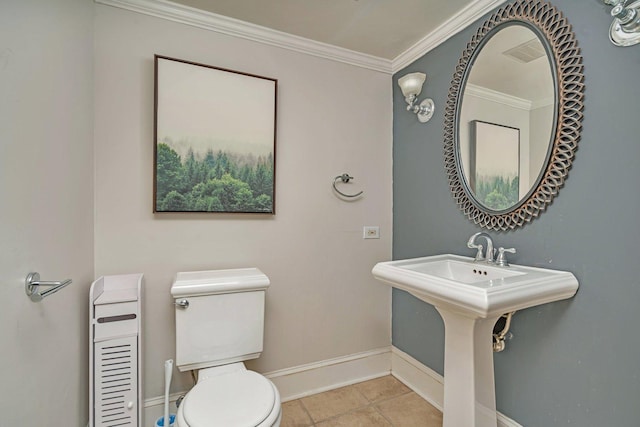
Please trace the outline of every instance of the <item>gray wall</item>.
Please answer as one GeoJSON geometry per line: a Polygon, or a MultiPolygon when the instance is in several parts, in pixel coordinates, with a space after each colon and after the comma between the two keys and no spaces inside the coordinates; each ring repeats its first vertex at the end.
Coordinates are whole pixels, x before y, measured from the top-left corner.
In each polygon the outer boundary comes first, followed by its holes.
{"type": "MultiPolygon", "coordinates": [[[[541,217],[518,231],[491,233],[498,245],[516,247],[519,253],[511,258],[518,263],[572,271],[581,283],[576,298],[517,312],[512,325],[514,336],[503,353],[495,355],[497,407],[500,411],[527,427],[550,427],[563,425],[632,427],[640,425],[640,331],[640,293],[638,251],[640,228],[636,224],[640,206],[640,170],[637,165],[640,155],[640,120],[638,113],[640,46],[619,49],[608,42],[609,8],[594,0],[553,0],[572,24],[584,56],[586,91],[582,139],[569,177],[559,196],[541,217]]],[[[475,23],[394,76],[394,259],[443,253],[472,254],[465,244],[471,234],[480,230],[459,211],[450,194],[443,164],[443,115],[449,83],[460,54],[479,23],[475,23]],[[429,75],[422,95],[435,98],[437,112],[430,122],[423,125],[404,110],[405,104],[395,82],[400,75],[419,70],[429,75]]],[[[442,374],[444,334],[442,322],[434,309],[401,291],[393,290],[393,344],[442,374]]]]}

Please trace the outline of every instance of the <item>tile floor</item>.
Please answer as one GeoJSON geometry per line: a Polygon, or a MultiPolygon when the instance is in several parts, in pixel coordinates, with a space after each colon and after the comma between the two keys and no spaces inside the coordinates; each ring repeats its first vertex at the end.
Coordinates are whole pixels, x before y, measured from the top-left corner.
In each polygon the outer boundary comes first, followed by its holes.
{"type": "Polygon", "coordinates": [[[392,376],[386,376],[380,378],[283,403],[283,415],[281,427],[390,427],[442,427],[442,413],[403,384],[392,376]]]}

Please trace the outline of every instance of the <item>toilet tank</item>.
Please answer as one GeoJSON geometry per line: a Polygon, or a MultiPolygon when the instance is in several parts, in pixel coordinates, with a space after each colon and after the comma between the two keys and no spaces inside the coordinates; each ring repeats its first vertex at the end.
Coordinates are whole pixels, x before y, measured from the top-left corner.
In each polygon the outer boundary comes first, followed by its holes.
{"type": "Polygon", "coordinates": [[[264,315],[265,292],[270,283],[268,277],[257,268],[218,270],[178,273],[171,288],[171,293],[175,303],[176,325],[176,366],[182,371],[210,367],[247,360],[259,357],[263,347],[264,315]]]}

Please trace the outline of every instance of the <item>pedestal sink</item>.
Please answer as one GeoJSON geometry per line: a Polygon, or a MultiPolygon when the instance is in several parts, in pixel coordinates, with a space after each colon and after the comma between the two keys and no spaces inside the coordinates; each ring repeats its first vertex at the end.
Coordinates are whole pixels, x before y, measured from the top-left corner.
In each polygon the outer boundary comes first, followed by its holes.
{"type": "Polygon", "coordinates": [[[392,286],[406,291],[420,299],[435,306],[445,323],[445,347],[443,427],[497,427],[494,379],[492,339],[493,326],[502,314],[550,302],[571,298],[578,290],[578,280],[569,272],[514,265],[499,267],[483,263],[477,263],[471,258],[448,254],[435,256],[377,263],[372,272],[374,277],[392,286]]]}

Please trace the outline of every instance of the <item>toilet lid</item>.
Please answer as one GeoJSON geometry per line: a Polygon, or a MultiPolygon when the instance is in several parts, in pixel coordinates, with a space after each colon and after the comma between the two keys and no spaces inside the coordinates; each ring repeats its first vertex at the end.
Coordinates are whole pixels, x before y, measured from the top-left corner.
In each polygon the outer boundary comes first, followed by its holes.
{"type": "Polygon", "coordinates": [[[187,395],[182,404],[184,417],[190,427],[227,427],[231,426],[244,427],[255,427],[267,418],[273,410],[275,402],[275,394],[270,381],[255,372],[246,370],[213,377],[196,384],[187,395]]]}

